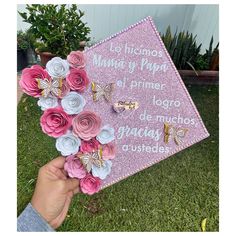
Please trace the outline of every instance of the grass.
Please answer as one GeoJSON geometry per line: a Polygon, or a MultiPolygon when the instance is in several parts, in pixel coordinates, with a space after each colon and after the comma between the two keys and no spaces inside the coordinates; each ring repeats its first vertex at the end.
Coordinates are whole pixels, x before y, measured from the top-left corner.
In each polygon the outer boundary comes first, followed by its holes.
{"type": "MultiPolygon", "coordinates": [[[[58,231],[201,231],[200,225],[202,220],[207,217],[206,231],[219,231],[219,191],[218,186],[219,182],[218,159],[218,86],[192,86],[188,89],[196,105],[211,136],[207,139],[143,171],[106,189],[95,195],[90,197],[83,195],[79,195],[74,198],[66,219],[58,231]]],[[[48,162],[51,158],[56,157],[58,153],[55,148],[55,140],[42,133],[39,122],[41,112],[36,103],[36,99],[25,96],[23,96],[18,106],[18,171],[17,175],[18,199],[18,214],[22,211],[30,200],[33,192],[39,167],[48,162]]]]}

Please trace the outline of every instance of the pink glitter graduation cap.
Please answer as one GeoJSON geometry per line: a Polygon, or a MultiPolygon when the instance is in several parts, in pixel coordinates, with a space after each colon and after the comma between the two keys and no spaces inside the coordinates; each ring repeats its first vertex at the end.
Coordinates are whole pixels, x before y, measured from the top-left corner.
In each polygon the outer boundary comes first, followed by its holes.
{"type": "Polygon", "coordinates": [[[151,17],[148,17],[133,25],[89,48],[85,52],[87,62],[86,69],[91,84],[97,92],[95,97],[91,95],[91,91],[89,88],[84,94],[87,108],[95,112],[101,117],[104,124],[109,124],[115,129],[116,141],[116,157],[112,162],[113,164],[111,174],[103,181],[102,188],[109,186],[161,161],[190,146],[208,137],[209,135],[195,106],[156,29],[151,17]],[[113,109],[114,104],[118,105],[118,111],[113,109]],[[133,109],[129,104],[139,104],[133,109]]]}

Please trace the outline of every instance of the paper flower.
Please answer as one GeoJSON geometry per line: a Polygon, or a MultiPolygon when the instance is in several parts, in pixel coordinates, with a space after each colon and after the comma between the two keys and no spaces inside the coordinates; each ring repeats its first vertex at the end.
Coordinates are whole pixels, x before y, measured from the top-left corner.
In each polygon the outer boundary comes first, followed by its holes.
{"type": "Polygon", "coordinates": [[[112,163],[110,160],[106,160],[108,161],[104,161],[102,166],[100,167],[98,167],[95,165],[92,166],[92,174],[94,177],[98,177],[103,180],[104,179],[109,175],[111,171],[112,163]]]}
{"type": "Polygon", "coordinates": [[[61,105],[66,113],[71,115],[81,113],[86,103],[85,99],[79,94],[76,92],[69,92],[66,96],[62,98],[61,103],[61,105]]]}
{"type": "Polygon", "coordinates": [[[68,176],[72,178],[76,178],[80,179],[85,177],[87,173],[83,165],[79,159],[73,155],[69,155],[71,156],[66,157],[66,161],[64,165],[64,169],[68,174],[68,176]]]}
{"type": "Polygon", "coordinates": [[[85,66],[85,58],[83,52],[79,51],[73,51],[67,56],[67,60],[71,67],[74,68],[84,68],[85,66]]]}
{"type": "Polygon", "coordinates": [[[42,128],[42,131],[50,136],[57,138],[65,134],[70,127],[71,125],[71,117],[66,113],[59,107],[55,107],[57,108],[50,108],[44,111],[44,112],[40,119],[40,123],[42,128]]]}
{"type": "Polygon", "coordinates": [[[66,78],[66,80],[70,86],[71,90],[74,90],[79,92],[83,92],[87,87],[89,83],[86,72],[82,69],[71,69],[70,72],[66,78]]]}
{"type": "Polygon", "coordinates": [[[69,65],[67,61],[68,60],[64,60],[59,57],[55,57],[48,61],[46,65],[46,69],[49,75],[53,78],[65,78],[69,72],[69,65]]]}
{"type": "Polygon", "coordinates": [[[116,150],[115,145],[116,144],[110,143],[102,145],[102,159],[105,160],[114,159],[115,157],[116,150]]]}
{"type": "Polygon", "coordinates": [[[40,105],[41,109],[42,111],[43,109],[43,111],[49,108],[53,108],[58,106],[58,99],[55,97],[40,97],[37,103],[39,107],[40,105]]]}
{"type": "Polygon", "coordinates": [[[98,150],[100,146],[100,143],[94,138],[93,138],[88,141],[86,141],[82,140],[81,144],[80,151],[84,153],[88,153],[93,152],[98,150]]]}
{"type": "Polygon", "coordinates": [[[100,132],[101,122],[101,118],[98,116],[93,112],[87,111],[83,111],[74,118],[72,122],[73,129],[73,133],[82,139],[86,141],[87,141],[94,137],[100,132]]]}
{"type": "Polygon", "coordinates": [[[66,96],[70,91],[70,87],[68,83],[67,84],[66,80],[63,80],[61,90],[61,96],[60,94],[59,98],[62,98],[66,96]]]}
{"type": "Polygon", "coordinates": [[[114,140],[115,138],[114,131],[115,133],[114,129],[115,128],[113,128],[109,125],[105,125],[101,130],[99,134],[97,135],[96,139],[102,144],[106,144],[114,140]]]}
{"type": "Polygon", "coordinates": [[[81,144],[81,140],[77,137],[72,134],[70,132],[66,134],[57,138],[56,143],[56,149],[61,152],[62,155],[65,156],[72,155],[76,154],[79,150],[79,148],[81,144]]]}
{"type": "Polygon", "coordinates": [[[40,97],[41,95],[41,91],[38,87],[38,83],[36,79],[42,79],[42,80],[46,79],[50,80],[50,77],[46,70],[44,70],[41,66],[37,65],[35,65],[30,68],[25,68],[22,72],[21,79],[19,82],[19,84],[24,93],[34,97],[40,97]]]}
{"type": "Polygon", "coordinates": [[[101,179],[100,179],[97,177],[95,177],[88,173],[85,177],[80,180],[80,188],[82,192],[86,194],[91,195],[99,191],[101,184],[101,179]]]}
{"type": "MultiPolygon", "coordinates": [[[[111,159],[115,158],[115,144],[110,142],[115,139],[114,130],[110,125],[106,125],[101,129],[102,122],[100,117],[95,113],[91,111],[84,111],[86,101],[80,93],[85,91],[89,85],[89,81],[85,69],[85,59],[83,53],[79,51],[73,51],[67,56],[67,60],[57,57],[52,58],[46,65],[46,70],[38,65],[23,70],[21,79],[19,83],[23,91],[28,95],[39,98],[37,102],[43,112],[40,120],[40,124],[43,132],[52,137],[56,138],[55,147],[61,154],[66,157],[64,168],[70,178],[76,178],[80,179],[80,191],[86,194],[91,195],[99,191],[103,180],[110,174],[112,165],[111,159]]],[[[92,84],[92,95],[95,102],[103,97],[110,102],[114,87],[114,83],[109,84],[102,86],[94,81],[92,84]]]]}

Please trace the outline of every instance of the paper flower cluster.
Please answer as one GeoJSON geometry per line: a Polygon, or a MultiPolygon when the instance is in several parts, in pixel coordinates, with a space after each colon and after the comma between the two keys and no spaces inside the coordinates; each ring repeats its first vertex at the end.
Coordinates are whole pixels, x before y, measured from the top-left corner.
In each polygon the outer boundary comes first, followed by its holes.
{"type": "Polygon", "coordinates": [[[40,99],[36,102],[40,106],[43,113],[40,119],[40,124],[43,132],[52,137],[56,138],[56,148],[66,159],[64,167],[69,177],[80,179],[80,188],[83,193],[91,195],[99,191],[103,180],[111,173],[112,161],[115,157],[115,133],[113,127],[107,124],[103,126],[101,118],[96,114],[90,110],[86,110],[86,101],[82,94],[88,87],[89,83],[85,68],[86,62],[83,52],[77,51],[73,51],[68,55],[66,60],[59,57],[55,57],[46,64],[46,69],[38,65],[35,65],[22,71],[22,75],[19,84],[23,91],[27,94],[40,99]]]}

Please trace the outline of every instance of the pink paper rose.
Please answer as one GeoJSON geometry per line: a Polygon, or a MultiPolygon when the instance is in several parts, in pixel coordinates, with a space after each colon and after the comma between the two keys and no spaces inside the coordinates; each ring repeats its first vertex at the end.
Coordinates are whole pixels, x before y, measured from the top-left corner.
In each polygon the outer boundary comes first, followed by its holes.
{"type": "Polygon", "coordinates": [[[94,137],[100,132],[101,124],[101,118],[98,116],[93,112],[88,111],[84,111],[80,113],[73,119],[72,123],[73,129],[73,133],[82,139],[86,141],[87,141],[94,137]]]}
{"type": "Polygon", "coordinates": [[[59,98],[62,98],[66,96],[70,91],[70,87],[68,83],[67,84],[66,80],[63,80],[61,90],[61,96],[60,94],[59,98]]]}
{"type": "Polygon", "coordinates": [[[83,92],[87,87],[89,83],[89,81],[86,74],[85,70],[81,69],[71,69],[69,74],[66,78],[66,80],[68,83],[71,89],[72,90],[80,92],[83,92]]]}
{"type": "Polygon", "coordinates": [[[115,157],[116,150],[115,145],[114,143],[110,143],[102,145],[102,159],[105,160],[114,159],[115,157]]]}
{"type": "Polygon", "coordinates": [[[40,97],[41,95],[41,91],[38,87],[38,83],[36,79],[46,79],[50,80],[50,77],[46,70],[44,70],[41,66],[37,65],[35,65],[30,68],[25,68],[22,72],[21,79],[19,82],[19,84],[24,93],[34,97],[40,97]]]}
{"type": "Polygon", "coordinates": [[[101,179],[97,177],[95,177],[88,173],[84,178],[80,180],[80,188],[82,192],[86,194],[91,195],[98,192],[100,188],[101,184],[101,179]]]}
{"type": "Polygon", "coordinates": [[[97,151],[100,145],[100,143],[95,139],[97,138],[93,138],[88,141],[86,141],[82,140],[80,148],[80,151],[84,153],[90,153],[94,151],[97,151]]]}
{"type": "Polygon", "coordinates": [[[50,108],[44,111],[44,112],[40,119],[40,122],[43,132],[55,138],[60,137],[60,136],[65,134],[70,127],[71,125],[71,117],[63,111],[61,107],[58,107],[54,108],[50,108]]]}
{"type": "Polygon", "coordinates": [[[80,160],[73,155],[71,155],[67,157],[64,166],[65,171],[68,173],[69,177],[74,178],[82,179],[83,178],[86,176],[87,172],[80,160]]]}
{"type": "Polygon", "coordinates": [[[83,52],[79,51],[73,51],[67,56],[67,60],[71,67],[74,68],[84,68],[86,63],[85,60],[85,58],[83,52]]]}

